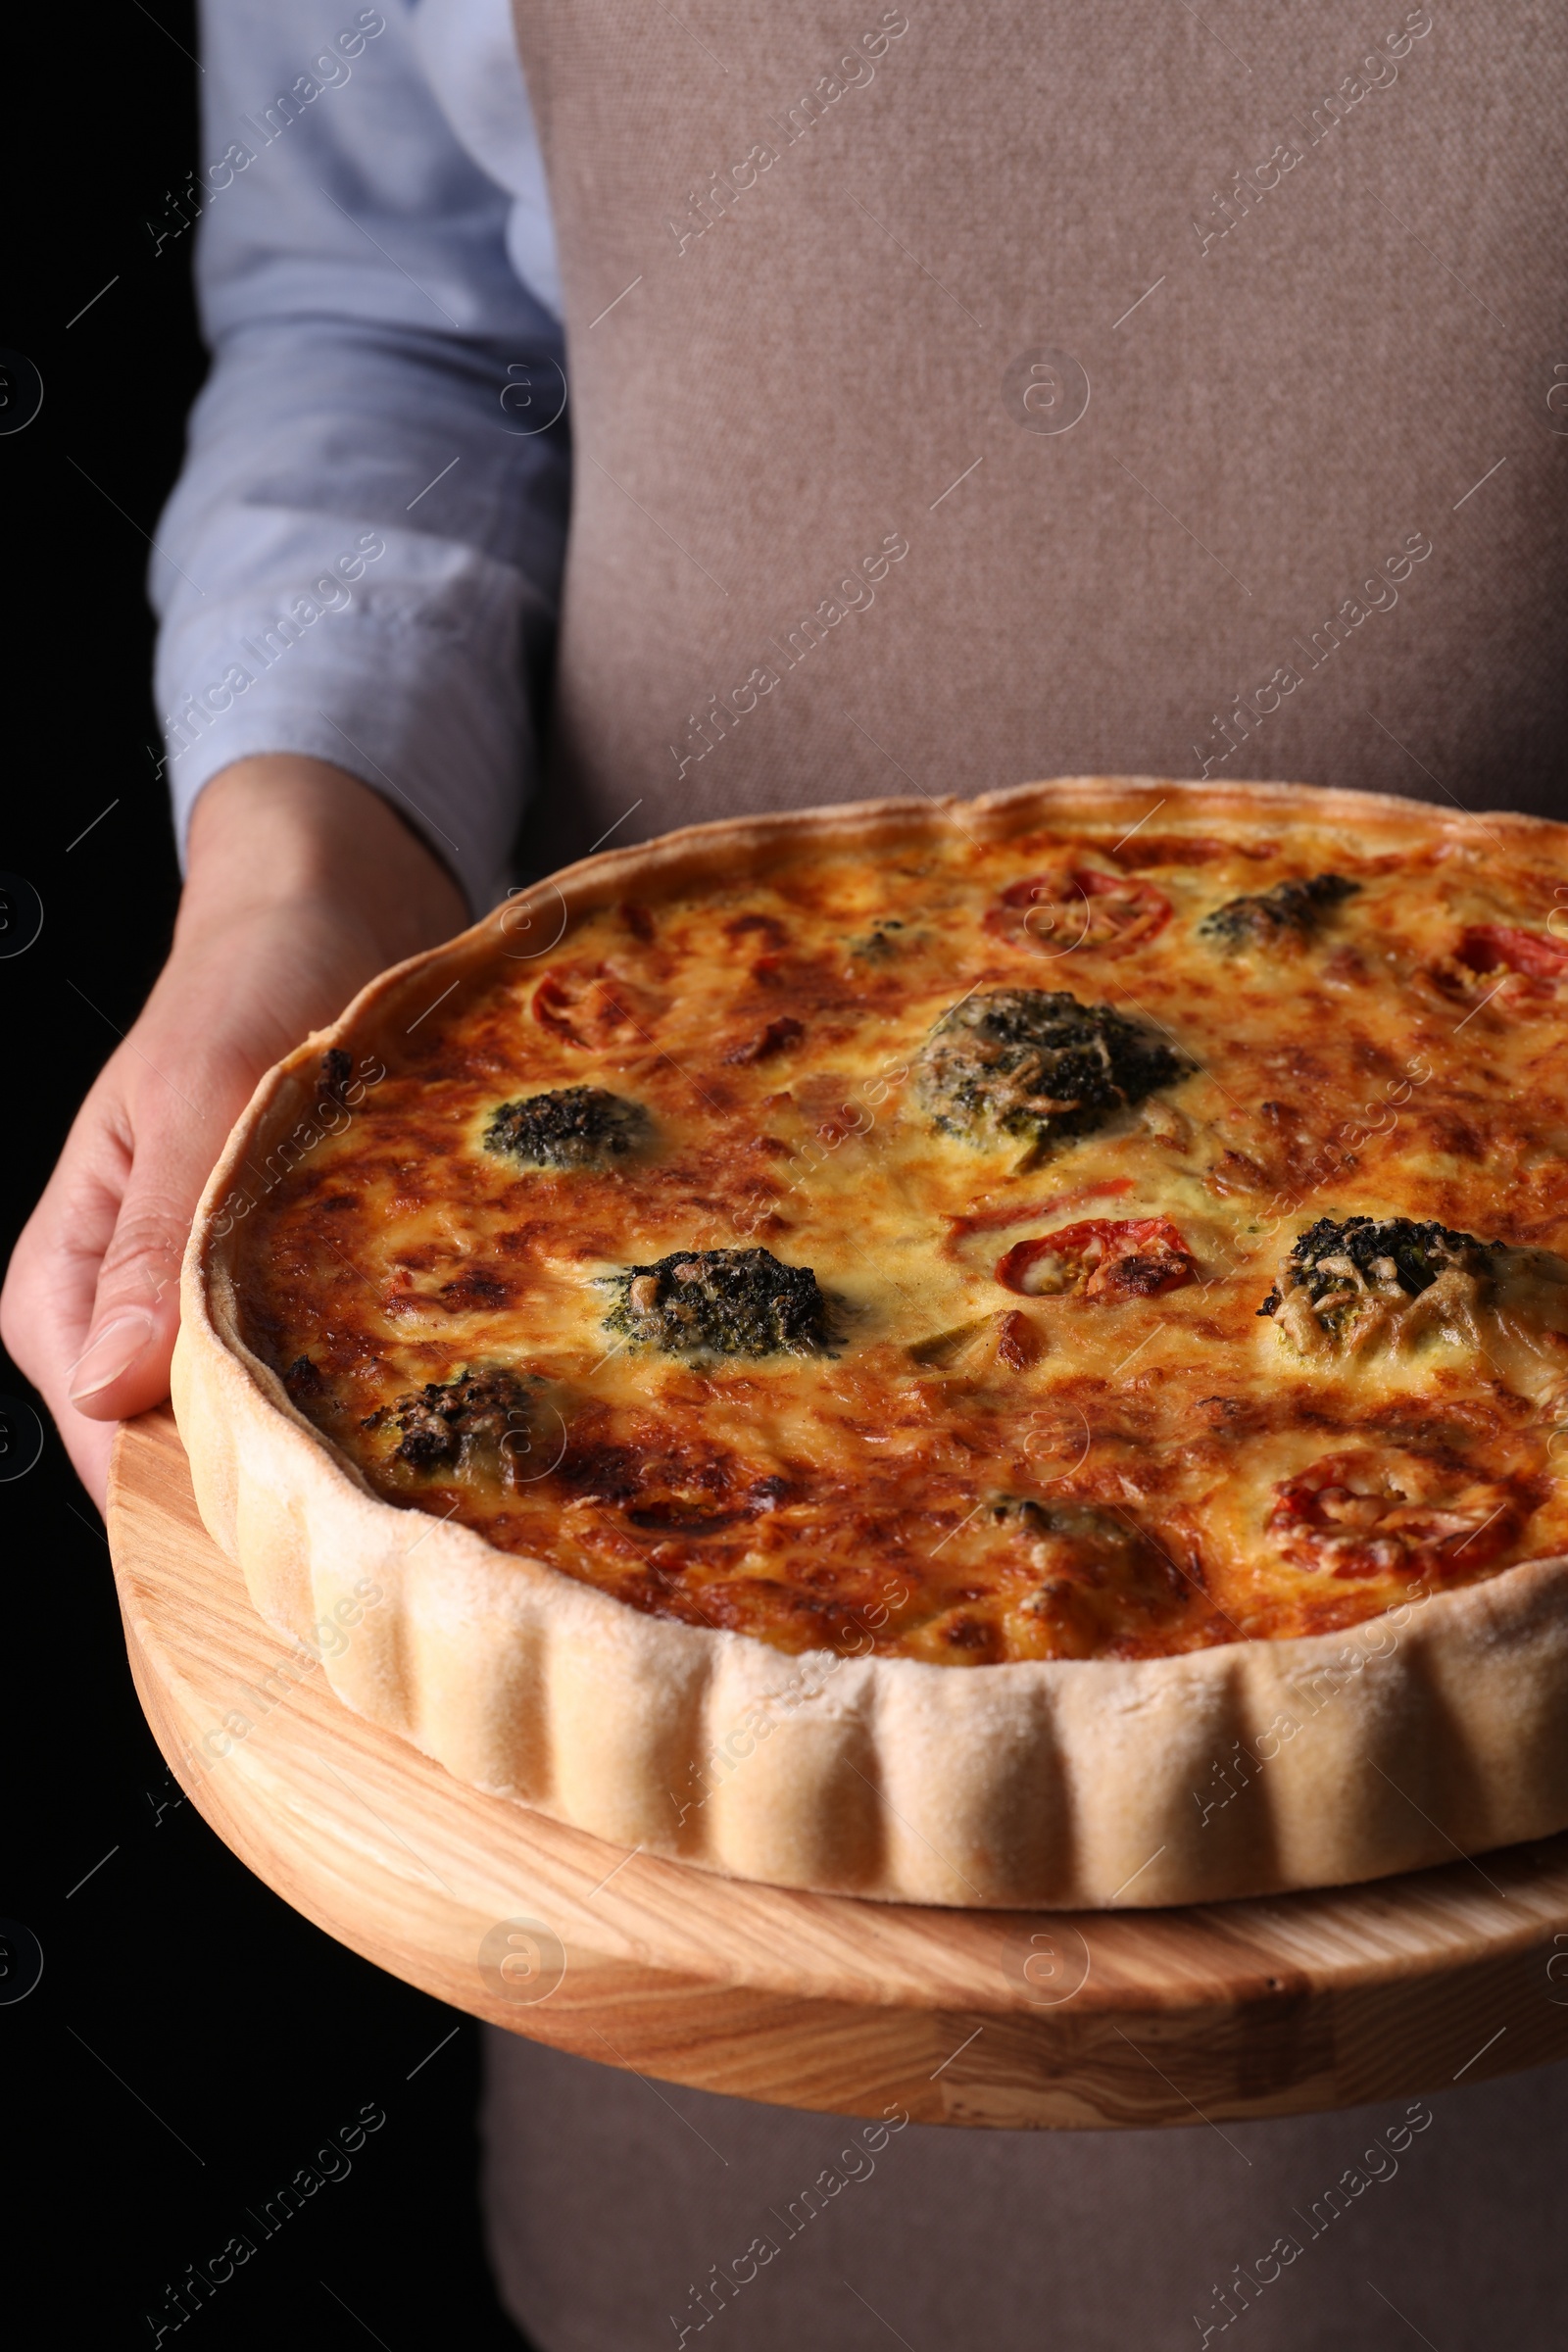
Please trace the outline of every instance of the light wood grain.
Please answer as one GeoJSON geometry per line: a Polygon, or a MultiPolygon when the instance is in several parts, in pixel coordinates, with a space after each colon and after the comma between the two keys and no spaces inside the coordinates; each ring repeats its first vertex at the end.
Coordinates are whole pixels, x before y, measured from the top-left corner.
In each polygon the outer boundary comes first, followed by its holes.
{"type": "Polygon", "coordinates": [[[619,1848],[460,1784],[416,1749],[343,1707],[318,1667],[289,1678],[290,1643],[255,1613],[239,1576],[199,1523],[173,1417],[163,1410],[122,1431],[112,1470],[109,1527],[131,1666],[148,1719],[173,1771],[216,1832],[277,1894],[352,1949],[460,2009],[582,2055],[704,2088],[802,2107],[874,2115],[899,2103],[917,2121],[992,2127],[1133,2128],[1308,2111],[1431,2089],[1568,2055],[1568,1835],[1373,1886],[1177,1910],[1080,1914],[956,1911],[877,1904],[738,1883],[619,1848]],[[548,1967],[558,1945],[565,1970],[552,1991],[480,1974],[480,1947],[493,1929],[529,1920],[548,1967]]]}

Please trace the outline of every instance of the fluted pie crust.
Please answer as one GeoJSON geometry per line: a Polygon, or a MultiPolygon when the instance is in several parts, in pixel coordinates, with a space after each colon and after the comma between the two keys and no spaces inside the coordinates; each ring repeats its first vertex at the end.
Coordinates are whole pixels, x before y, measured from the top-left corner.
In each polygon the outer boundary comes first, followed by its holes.
{"type": "MultiPolygon", "coordinates": [[[[747,1879],[870,1897],[961,1906],[1159,1905],[1368,1880],[1568,1827],[1568,1558],[1519,1557],[1468,1583],[1416,1579],[1383,1613],[1304,1638],[1215,1639],[1161,1654],[1034,1656],[987,1665],[786,1644],[638,1606],[461,1523],[386,1498],[349,1446],[323,1435],[256,1348],[246,1217],[297,1160],[320,1094],[323,1053],[398,1067],[411,1032],[509,985],[594,909],[700,896],[808,858],[916,858],[951,842],[1095,838],[1106,855],[1125,827],[1198,839],[1205,826],[1285,840],[1301,825],[1372,851],[1403,843],[1435,867],[1507,854],[1568,875],[1564,829],[1520,816],[1460,817],[1390,798],[1280,785],[1196,786],[1138,779],[1063,779],[969,802],[885,802],[691,829],[566,869],[442,948],[386,973],[262,1082],[206,1188],[185,1261],[172,1395],[205,1525],[242,1570],[257,1609],[287,1636],[308,1639],[345,1603],[352,1639],[325,1643],[324,1670],[337,1696],[471,1783],[612,1840],[747,1879]]],[[[1529,974],[1488,1009],[1490,979],[1451,960],[1428,993],[1460,1037],[1453,1058],[1486,1054],[1493,1024],[1531,1017],[1529,974]]],[[[1280,1242],[1353,1192],[1365,1143],[1293,1198],[1280,1242]]],[[[1552,1401],[1537,1399],[1516,1444],[1536,1447],[1540,1526],[1552,1530],[1552,1401]]],[[[1020,976],[1034,987],[1127,995],[1088,952],[1020,976]]],[[[1379,1215],[1400,1206],[1374,1183],[1379,1215]]]]}

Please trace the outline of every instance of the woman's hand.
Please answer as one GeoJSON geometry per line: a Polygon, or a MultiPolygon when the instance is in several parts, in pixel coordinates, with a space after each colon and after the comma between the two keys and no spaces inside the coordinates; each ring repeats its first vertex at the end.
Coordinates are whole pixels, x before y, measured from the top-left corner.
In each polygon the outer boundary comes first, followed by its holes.
{"type": "Polygon", "coordinates": [[[0,1332],[14,1359],[44,1396],[83,1483],[102,1506],[114,1424],[165,1398],[178,1315],[178,1269],[194,1207],[230,1128],[263,1072],[313,1029],[334,1018],[363,984],[385,966],[463,928],[468,916],[460,891],[438,859],[378,796],[347,773],[311,759],[277,754],[237,762],[207,785],[192,813],[187,878],[169,959],[136,1024],[103,1070],[76,1118],[50,1181],[15,1250],[0,1300],[0,1332]]]}

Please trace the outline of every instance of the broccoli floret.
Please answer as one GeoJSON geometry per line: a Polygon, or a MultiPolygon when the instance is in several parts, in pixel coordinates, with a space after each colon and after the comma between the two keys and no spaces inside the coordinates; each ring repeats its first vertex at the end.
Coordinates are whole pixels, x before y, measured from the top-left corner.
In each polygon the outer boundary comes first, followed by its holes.
{"type": "Polygon", "coordinates": [[[650,1140],[653,1123],[641,1104],[593,1086],[576,1086],[551,1091],[498,1106],[484,1135],[485,1149],[527,1164],[562,1169],[599,1167],[625,1155],[650,1140]]]}
{"type": "Polygon", "coordinates": [[[937,1129],[976,1143],[1018,1134],[1040,1143],[1089,1133],[1120,1110],[1189,1073],[1190,1065],[1162,1040],[1110,1006],[1086,1004],[1067,993],[1005,989],[968,996],[939,1020],[919,1056],[920,1089],[937,1129]]]}
{"type": "Polygon", "coordinates": [[[603,1280],[619,1294],[605,1322],[606,1330],[638,1346],[654,1347],[666,1353],[763,1356],[777,1352],[804,1353],[823,1348],[829,1344],[827,1304],[810,1268],[784,1265],[763,1247],[675,1252],[650,1264],[629,1267],[603,1280]]]}
{"type": "Polygon", "coordinates": [[[519,1375],[504,1367],[473,1373],[464,1371],[445,1384],[432,1384],[400,1397],[368,1418],[362,1426],[368,1430],[394,1428],[400,1433],[393,1456],[418,1472],[455,1474],[476,1467],[488,1469],[510,1487],[519,1482],[530,1447],[536,1397],[544,1384],[536,1377],[519,1375]]]}
{"type": "Polygon", "coordinates": [[[1277,1284],[1256,1312],[1274,1317],[1290,1292],[1304,1291],[1322,1325],[1331,1331],[1339,1318],[1355,1310],[1368,1296],[1419,1298],[1449,1268],[1471,1275],[1490,1275],[1501,1246],[1432,1222],[1421,1222],[1403,1217],[1379,1220],[1362,1215],[1341,1220],[1325,1217],[1298,1237],[1282,1268],[1277,1284]]]}
{"type": "Polygon", "coordinates": [[[1334,873],[1323,873],[1305,880],[1286,880],[1257,895],[1238,897],[1211,911],[1199,925],[1199,935],[1225,948],[1273,947],[1287,940],[1298,942],[1310,937],[1327,911],[1361,889],[1358,883],[1334,873]]]}

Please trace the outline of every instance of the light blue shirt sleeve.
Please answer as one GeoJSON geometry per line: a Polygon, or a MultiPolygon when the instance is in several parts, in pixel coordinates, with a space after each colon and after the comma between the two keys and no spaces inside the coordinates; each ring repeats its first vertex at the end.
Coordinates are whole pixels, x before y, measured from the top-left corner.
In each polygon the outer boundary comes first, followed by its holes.
{"type": "Polygon", "coordinates": [[[322,0],[206,0],[198,299],[214,368],[191,416],[185,466],[158,527],[149,587],[161,623],[156,677],[179,843],[202,785],[236,758],[288,751],[332,760],[385,795],[431,841],[479,909],[499,898],[535,754],[527,683],[548,656],[564,544],[569,473],[554,254],[539,160],[505,0],[435,0],[322,13],[322,0]]]}

